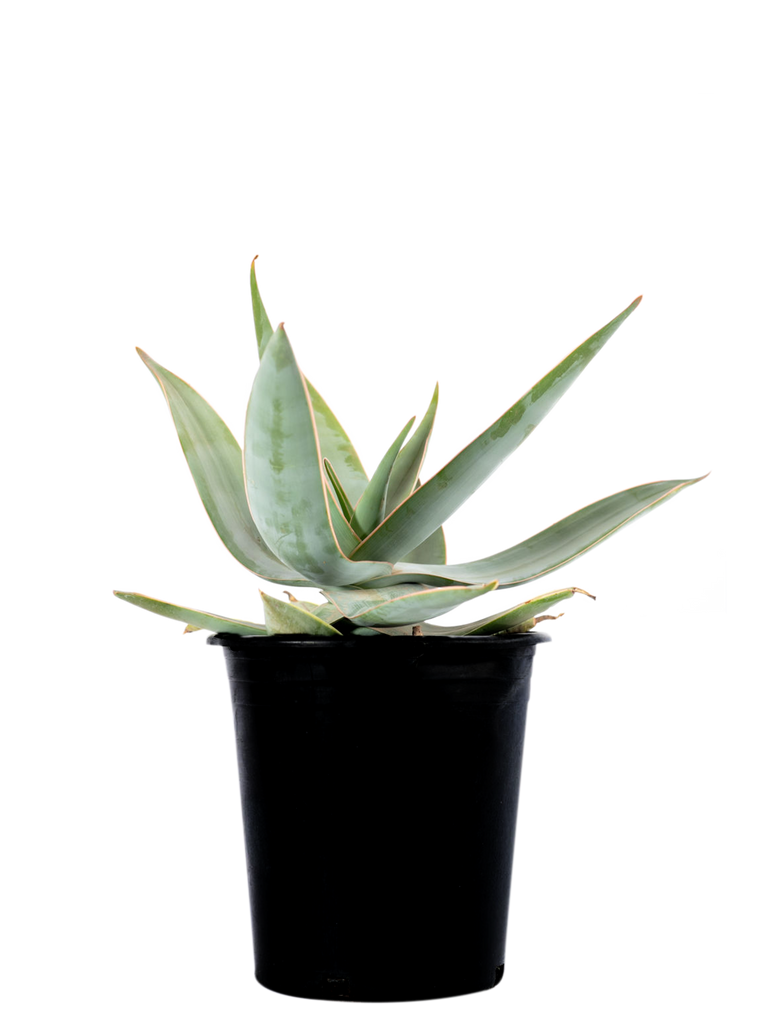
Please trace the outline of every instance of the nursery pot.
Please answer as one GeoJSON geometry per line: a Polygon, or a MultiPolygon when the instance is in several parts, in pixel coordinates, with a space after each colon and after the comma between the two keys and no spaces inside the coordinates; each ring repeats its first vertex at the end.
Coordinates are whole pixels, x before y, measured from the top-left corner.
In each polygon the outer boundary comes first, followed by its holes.
{"type": "Polygon", "coordinates": [[[208,642],[224,647],[233,702],[254,940],[256,979],[267,988],[293,996],[366,1001],[412,1000],[458,995],[494,987],[503,974],[515,824],[534,645],[549,638],[544,634],[525,633],[504,637],[440,638],[403,636],[324,639],[215,635],[208,642]]]}

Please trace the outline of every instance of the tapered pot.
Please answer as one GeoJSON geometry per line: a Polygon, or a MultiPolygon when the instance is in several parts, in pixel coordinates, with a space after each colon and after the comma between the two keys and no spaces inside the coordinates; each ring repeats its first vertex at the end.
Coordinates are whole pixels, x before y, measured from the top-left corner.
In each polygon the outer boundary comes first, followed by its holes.
{"type": "Polygon", "coordinates": [[[224,647],[232,693],[247,857],[257,980],[266,987],[293,996],[368,1001],[412,1000],[457,995],[494,987],[503,974],[514,838],[531,667],[536,644],[549,637],[532,633],[496,638],[367,637],[323,640],[217,635],[208,641],[224,647]]]}

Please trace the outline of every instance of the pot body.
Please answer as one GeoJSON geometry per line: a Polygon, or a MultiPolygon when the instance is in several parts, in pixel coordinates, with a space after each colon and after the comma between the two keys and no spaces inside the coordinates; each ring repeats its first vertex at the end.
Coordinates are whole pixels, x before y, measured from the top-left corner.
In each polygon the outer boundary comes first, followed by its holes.
{"type": "Polygon", "coordinates": [[[503,972],[514,836],[532,658],[542,634],[522,634],[505,638],[360,638],[321,640],[219,635],[209,640],[225,648],[234,712],[254,939],[256,977],[265,987],[294,996],[371,1001],[419,999],[462,994],[495,986],[503,972]]]}

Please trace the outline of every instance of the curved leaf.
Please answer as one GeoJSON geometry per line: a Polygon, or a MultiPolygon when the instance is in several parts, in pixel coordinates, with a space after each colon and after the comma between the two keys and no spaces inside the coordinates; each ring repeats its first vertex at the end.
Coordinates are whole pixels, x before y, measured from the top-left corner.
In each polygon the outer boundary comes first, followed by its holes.
{"type": "Polygon", "coordinates": [[[499,634],[516,628],[538,616],[560,602],[570,598],[576,593],[583,594],[595,600],[594,596],[579,588],[571,587],[548,593],[529,600],[502,613],[498,613],[467,624],[454,626],[439,626],[424,624],[423,631],[425,635],[481,636],[499,634]]]}
{"type": "Polygon", "coordinates": [[[581,594],[597,605],[600,599],[599,595],[576,583],[563,587],[547,587],[533,594],[529,594],[517,601],[462,624],[458,631],[453,632],[451,636],[488,636],[501,633],[518,631],[521,627],[527,627],[521,632],[526,632],[533,625],[531,621],[561,606],[581,594]]]}
{"type": "Polygon", "coordinates": [[[329,502],[309,395],[286,334],[280,324],[266,349],[254,382],[247,410],[245,456],[246,491],[251,514],[262,537],[279,558],[307,579],[318,585],[350,586],[377,575],[388,575],[393,567],[385,562],[354,562],[345,557],[331,526],[329,502]]]}
{"type": "Polygon", "coordinates": [[[352,504],[358,501],[368,483],[368,479],[358,455],[350,439],[326,402],[309,381],[305,380],[313,411],[315,423],[322,455],[331,462],[352,504]]]}
{"type": "Polygon", "coordinates": [[[490,578],[497,580],[500,589],[518,585],[551,572],[578,557],[628,524],[674,496],[687,487],[705,478],[700,477],[684,480],[659,481],[627,489],[585,507],[517,545],[491,556],[474,561],[449,565],[425,565],[397,563],[393,574],[383,578],[375,578],[360,585],[367,588],[385,588],[405,582],[429,585],[451,585],[457,583],[476,583],[490,578]]]}
{"type": "MultiPolygon", "coordinates": [[[[357,502],[368,482],[367,476],[351,441],[339,422],[323,398],[310,383],[306,381],[313,410],[322,454],[334,463],[339,477],[353,504],[357,502]]],[[[262,359],[273,333],[256,281],[254,260],[251,265],[250,284],[254,319],[259,355],[262,359]]]]}
{"type": "Polygon", "coordinates": [[[563,616],[562,612],[557,615],[544,614],[529,619],[505,631],[502,635],[509,635],[528,632],[532,630],[543,620],[555,620],[563,616]]]}
{"type": "Polygon", "coordinates": [[[249,570],[270,581],[306,585],[305,581],[276,558],[263,539],[252,519],[246,498],[241,449],[226,424],[201,396],[185,382],[162,366],[141,350],[136,350],[158,382],[167,400],[187,463],[206,511],[220,538],[233,556],[249,570]]]}
{"type": "Polygon", "coordinates": [[[404,501],[365,539],[354,553],[354,558],[400,560],[406,552],[417,546],[437,529],[531,433],[622,323],[639,304],[639,297],[619,315],[574,350],[496,421],[456,456],[441,470],[404,501]]]}

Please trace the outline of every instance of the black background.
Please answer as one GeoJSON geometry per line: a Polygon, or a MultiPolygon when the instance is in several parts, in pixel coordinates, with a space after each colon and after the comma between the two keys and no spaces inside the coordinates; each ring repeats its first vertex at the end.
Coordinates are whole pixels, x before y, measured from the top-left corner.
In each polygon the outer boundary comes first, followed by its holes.
{"type": "MultiPolygon", "coordinates": [[[[737,310],[728,206],[718,186],[708,186],[695,175],[713,145],[728,146],[722,106],[669,112],[667,97],[649,99],[645,110],[559,113],[551,137],[529,123],[510,132],[514,155],[466,142],[441,164],[435,155],[414,158],[406,170],[394,160],[371,181],[336,182],[331,197],[307,176],[305,190],[276,183],[274,197],[255,171],[231,182],[241,198],[217,204],[202,186],[203,215],[194,203],[139,221],[130,237],[135,254],[115,331],[103,342],[111,380],[111,463],[102,483],[109,496],[110,554],[105,560],[102,599],[112,586],[128,585],[212,609],[259,612],[253,583],[220,557],[200,517],[150,380],[130,353],[136,340],[199,385],[238,426],[242,384],[253,371],[245,270],[253,249],[262,252],[262,280],[273,318],[286,317],[303,365],[326,386],[366,451],[371,469],[403,418],[422,411],[435,375],[442,379],[442,407],[428,472],[550,365],[565,333],[570,345],[596,327],[641,289],[646,303],[549,421],[450,531],[452,555],[484,554],[524,537],[552,516],[617,486],[658,475],[695,474],[713,466],[717,473],[665,509],[550,582],[565,583],[578,578],[602,598],[597,608],[571,603],[569,621],[553,627],[557,642],[541,650],[528,752],[510,960],[515,978],[566,977],[575,996],[597,971],[628,983],[688,942],[705,914],[700,892],[715,857],[710,810],[724,786],[721,722],[712,723],[713,707],[727,713],[727,654],[734,616],[675,616],[672,609],[691,593],[682,587],[716,572],[718,545],[730,546],[734,424],[731,361],[735,358],[737,310]],[[434,177],[419,170],[419,159],[437,161],[434,177]]],[[[201,992],[223,989],[257,1007],[267,996],[250,983],[236,802],[223,680],[216,652],[204,649],[200,638],[178,638],[178,628],[114,603],[104,604],[104,621],[116,654],[111,675],[120,727],[129,738],[116,773],[118,845],[129,922],[140,931],[143,978],[170,986],[172,976],[201,992]]],[[[515,982],[510,978],[492,998],[497,1009],[514,1006],[515,982]]],[[[475,604],[467,615],[502,603],[502,597],[475,604]]]]}

